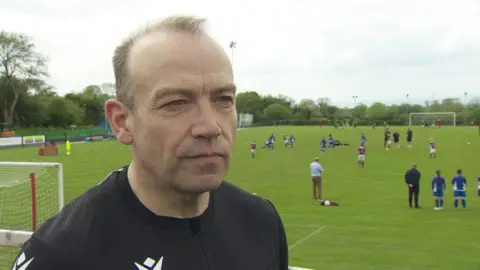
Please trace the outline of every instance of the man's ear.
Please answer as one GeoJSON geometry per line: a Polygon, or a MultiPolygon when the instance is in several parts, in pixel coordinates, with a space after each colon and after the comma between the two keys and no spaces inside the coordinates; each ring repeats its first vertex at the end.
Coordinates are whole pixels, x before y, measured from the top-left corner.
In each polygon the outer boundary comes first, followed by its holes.
{"type": "Polygon", "coordinates": [[[127,124],[127,119],[129,112],[127,108],[121,103],[114,99],[108,99],[105,104],[105,112],[108,120],[113,132],[120,143],[127,145],[131,145],[133,142],[133,137],[131,133],[127,124]]]}

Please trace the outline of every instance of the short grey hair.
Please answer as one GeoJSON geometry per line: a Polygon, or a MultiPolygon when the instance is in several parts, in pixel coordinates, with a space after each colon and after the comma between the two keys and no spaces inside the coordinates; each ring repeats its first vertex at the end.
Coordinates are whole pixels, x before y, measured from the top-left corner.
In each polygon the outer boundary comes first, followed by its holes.
{"type": "Polygon", "coordinates": [[[193,16],[174,15],[165,18],[161,20],[155,21],[142,28],[132,35],[128,36],[122,43],[115,48],[114,54],[112,60],[116,86],[116,94],[117,100],[123,104],[129,109],[134,110],[134,103],[132,93],[130,75],[128,71],[128,57],[132,47],[139,39],[149,34],[157,32],[182,32],[195,35],[198,34],[205,34],[204,26],[206,19],[193,16]]]}

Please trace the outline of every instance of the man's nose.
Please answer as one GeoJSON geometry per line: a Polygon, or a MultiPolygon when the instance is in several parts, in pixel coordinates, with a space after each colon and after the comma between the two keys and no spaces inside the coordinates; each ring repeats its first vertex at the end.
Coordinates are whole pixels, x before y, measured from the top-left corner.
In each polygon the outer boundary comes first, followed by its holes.
{"type": "Polygon", "coordinates": [[[220,126],[218,122],[218,114],[215,110],[210,102],[207,104],[203,103],[198,105],[197,115],[192,128],[192,135],[195,137],[203,137],[208,139],[218,137],[222,131],[220,126]]]}

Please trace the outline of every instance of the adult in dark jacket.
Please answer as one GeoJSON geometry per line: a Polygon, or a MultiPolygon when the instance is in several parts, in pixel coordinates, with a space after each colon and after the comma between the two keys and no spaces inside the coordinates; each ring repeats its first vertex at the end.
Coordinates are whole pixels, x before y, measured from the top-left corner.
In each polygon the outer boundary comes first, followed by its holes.
{"type": "Polygon", "coordinates": [[[407,171],[405,175],[405,181],[408,186],[408,197],[409,207],[412,207],[412,199],[414,200],[415,208],[420,208],[418,201],[419,199],[420,184],[421,174],[418,170],[417,168],[417,164],[413,163],[411,169],[407,170],[407,171]]]}

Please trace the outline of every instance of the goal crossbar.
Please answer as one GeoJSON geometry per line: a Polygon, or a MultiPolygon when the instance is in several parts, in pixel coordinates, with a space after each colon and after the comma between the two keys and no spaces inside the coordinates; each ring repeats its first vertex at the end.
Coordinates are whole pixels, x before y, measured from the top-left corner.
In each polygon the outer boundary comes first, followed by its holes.
{"type": "Polygon", "coordinates": [[[452,121],[453,126],[456,126],[456,113],[454,112],[416,112],[412,113],[409,113],[409,126],[412,126],[412,116],[427,115],[449,115],[453,116],[453,123],[452,121]]]}

